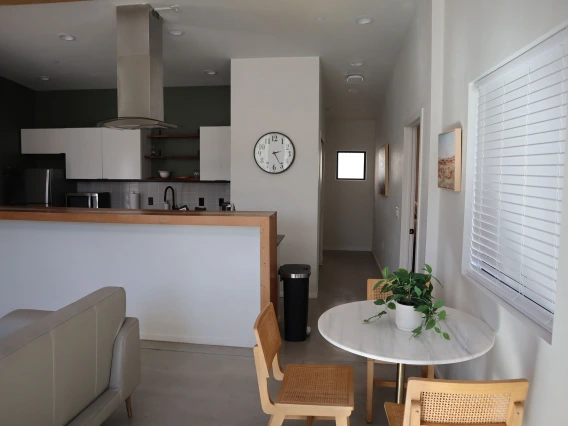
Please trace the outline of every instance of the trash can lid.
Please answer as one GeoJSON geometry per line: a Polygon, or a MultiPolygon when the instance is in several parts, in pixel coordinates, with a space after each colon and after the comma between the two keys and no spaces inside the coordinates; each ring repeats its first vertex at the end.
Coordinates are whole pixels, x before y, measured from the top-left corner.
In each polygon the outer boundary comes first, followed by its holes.
{"type": "Polygon", "coordinates": [[[311,273],[311,266],[303,264],[288,264],[280,267],[279,272],[281,278],[306,278],[310,277],[311,273]]]}

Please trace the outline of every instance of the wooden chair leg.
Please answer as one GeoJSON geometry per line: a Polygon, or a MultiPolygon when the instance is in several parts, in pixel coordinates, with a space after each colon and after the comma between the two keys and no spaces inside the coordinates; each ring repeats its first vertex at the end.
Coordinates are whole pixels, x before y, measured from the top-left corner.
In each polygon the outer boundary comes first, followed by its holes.
{"type": "Polygon", "coordinates": [[[131,401],[131,397],[129,396],[125,401],[128,417],[128,418],[132,418],[132,410],[131,401]]]}
{"type": "Polygon", "coordinates": [[[422,366],[421,369],[422,374],[422,378],[434,379],[435,369],[433,365],[430,365],[426,366],[422,366]]]}
{"type": "Polygon", "coordinates": [[[349,418],[347,417],[336,417],[336,426],[349,426],[349,418]]]}
{"type": "Polygon", "coordinates": [[[371,423],[372,421],[373,387],[374,389],[374,366],[375,364],[373,359],[367,359],[367,388],[366,411],[366,419],[367,423],[371,423]]]}
{"type": "Polygon", "coordinates": [[[281,414],[275,414],[273,415],[272,415],[269,421],[268,426],[280,426],[282,425],[285,418],[285,415],[281,414]]]}
{"type": "Polygon", "coordinates": [[[306,420],[306,426],[312,426],[314,418],[315,417],[308,416],[306,420]]]}

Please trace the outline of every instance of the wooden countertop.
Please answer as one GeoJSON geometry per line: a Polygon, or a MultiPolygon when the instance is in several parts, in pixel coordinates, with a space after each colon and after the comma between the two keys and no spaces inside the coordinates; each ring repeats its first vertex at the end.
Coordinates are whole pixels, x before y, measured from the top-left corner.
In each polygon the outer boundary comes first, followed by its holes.
{"type": "Polygon", "coordinates": [[[260,226],[267,219],[276,216],[276,212],[230,211],[182,211],[160,210],[103,209],[44,207],[20,207],[0,206],[0,220],[43,221],[66,222],[107,223],[140,224],[200,225],[237,226],[260,226]]]}

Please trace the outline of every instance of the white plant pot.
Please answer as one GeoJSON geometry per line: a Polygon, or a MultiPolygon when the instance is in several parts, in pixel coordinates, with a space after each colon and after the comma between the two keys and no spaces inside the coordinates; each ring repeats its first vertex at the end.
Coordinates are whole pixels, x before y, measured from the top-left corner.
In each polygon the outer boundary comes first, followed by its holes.
{"type": "Polygon", "coordinates": [[[421,325],[422,321],[423,314],[414,310],[414,306],[409,306],[400,304],[395,302],[396,306],[395,315],[395,320],[397,328],[403,331],[412,331],[421,325]]]}

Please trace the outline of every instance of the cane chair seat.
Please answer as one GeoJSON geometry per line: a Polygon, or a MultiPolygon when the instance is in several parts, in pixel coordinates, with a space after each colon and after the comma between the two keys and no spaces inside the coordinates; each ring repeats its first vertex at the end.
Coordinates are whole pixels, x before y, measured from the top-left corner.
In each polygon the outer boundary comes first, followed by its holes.
{"type": "Polygon", "coordinates": [[[348,366],[315,365],[307,364],[292,364],[286,366],[284,373],[284,377],[280,391],[275,401],[276,404],[291,404],[328,406],[349,407],[353,408],[353,403],[351,390],[353,387],[353,369],[348,366]]]}

